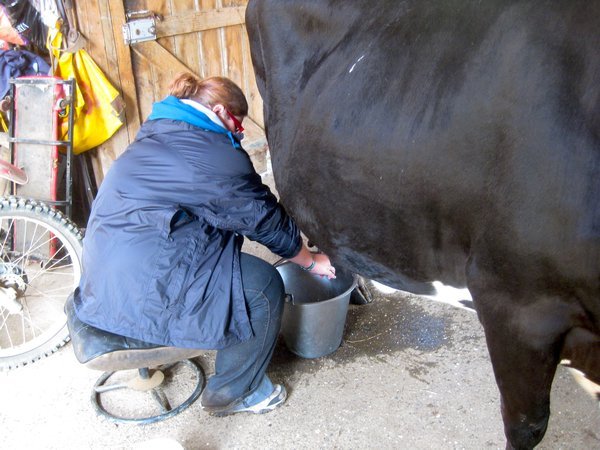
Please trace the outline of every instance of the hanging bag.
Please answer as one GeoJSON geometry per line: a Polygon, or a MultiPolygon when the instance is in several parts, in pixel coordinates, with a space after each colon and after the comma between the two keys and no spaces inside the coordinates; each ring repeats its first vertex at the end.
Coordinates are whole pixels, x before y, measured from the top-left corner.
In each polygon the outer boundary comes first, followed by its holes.
{"type": "MultiPolygon", "coordinates": [[[[63,34],[57,29],[51,29],[49,33],[49,49],[53,59],[53,67],[54,75],[64,79],[74,78],[76,82],[74,99],[73,152],[78,154],[95,147],[101,144],[111,137],[124,123],[124,103],[119,93],[111,84],[100,69],[86,51],[82,48],[72,51],[66,51],[62,48],[63,44],[63,34]]],[[[64,139],[66,138],[68,129],[68,122],[66,118],[61,122],[61,131],[64,139]]]]}

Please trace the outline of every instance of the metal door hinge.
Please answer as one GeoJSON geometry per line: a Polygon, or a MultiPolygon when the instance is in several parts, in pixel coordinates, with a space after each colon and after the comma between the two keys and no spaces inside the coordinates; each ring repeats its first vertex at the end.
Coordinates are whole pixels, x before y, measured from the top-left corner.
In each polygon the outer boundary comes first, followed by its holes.
{"type": "Polygon", "coordinates": [[[156,20],[161,18],[151,11],[134,11],[126,14],[128,19],[136,18],[125,23],[122,28],[125,44],[128,45],[151,40],[156,40],[156,20]]]}

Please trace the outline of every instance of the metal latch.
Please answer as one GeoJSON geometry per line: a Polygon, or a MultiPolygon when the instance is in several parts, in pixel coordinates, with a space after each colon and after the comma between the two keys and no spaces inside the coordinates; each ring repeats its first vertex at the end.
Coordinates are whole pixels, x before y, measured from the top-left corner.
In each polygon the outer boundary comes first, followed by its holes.
{"type": "Polygon", "coordinates": [[[125,23],[122,28],[125,44],[128,45],[151,40],[156,40],[156,19],[160,17],[150,11],[137,11],[135,12],[127,13],[127,18],[140,17],[125,23]]]}

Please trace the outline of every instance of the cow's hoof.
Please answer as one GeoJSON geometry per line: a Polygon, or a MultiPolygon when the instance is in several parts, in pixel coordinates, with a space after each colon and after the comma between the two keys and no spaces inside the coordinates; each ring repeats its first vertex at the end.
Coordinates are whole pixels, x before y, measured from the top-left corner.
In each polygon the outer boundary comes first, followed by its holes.
{"type": "Polygon", "coordinates": [[[363,305],[371,303],[373,301],[373,297],[367,285],[367,281],[363,278],[359,276],[357,276],[358,281],[357,286],[352,292],[350,298],[350,304],[357,305],[363,305]]]}

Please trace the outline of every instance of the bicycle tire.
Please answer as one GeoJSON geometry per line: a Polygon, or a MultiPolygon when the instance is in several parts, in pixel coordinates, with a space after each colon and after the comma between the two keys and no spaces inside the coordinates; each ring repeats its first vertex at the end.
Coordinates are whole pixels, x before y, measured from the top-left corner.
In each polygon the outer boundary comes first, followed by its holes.
{"type": "Polygon", "coordinates": [[[58,210],[41,201],[16,197],[0,197],[0,370],[9,370],[34,362],[55,352],[69,340],[64,304],[68,296],[78,284],[81,275],[82,233],[74,223],[58,210]],[[3,293],[12,290],[16,298],[3,293]]]}

